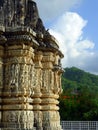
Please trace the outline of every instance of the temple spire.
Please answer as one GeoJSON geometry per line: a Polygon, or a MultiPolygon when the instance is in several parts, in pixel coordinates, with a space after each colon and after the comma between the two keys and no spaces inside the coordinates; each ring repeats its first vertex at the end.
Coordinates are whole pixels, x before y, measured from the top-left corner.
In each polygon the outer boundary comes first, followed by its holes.
{"type": "Polygon", "coordinates": [[[45,32],[45,28],[41,19],[39,16],[37,5],[35,1],[33,0],[2,0],[0,6],[3,8],[0,10],[2,13],[0,13],[0,17],[1,17],[0,21],[3,21],[1,20],[4,16],[4,24],[6,28],[9,27],[7,28],[12,27],[10,28],[15,27],[24,27],[22,26],[30,27],[33,31],[38,32],[40,32],[44,34],[45,32]],[[2,15],[3,14],[3,17],[2,15]]]}
{"type": "Polygon", "coordinates": [[[31,28],[32,26],[33,30],[36,26],[37,21],[39,17],[38,10],[36,4],[33,0],[29,0],[28,2],[27,11],[25,22],[25,23],[28,27],[29,24],[31,28]]]}

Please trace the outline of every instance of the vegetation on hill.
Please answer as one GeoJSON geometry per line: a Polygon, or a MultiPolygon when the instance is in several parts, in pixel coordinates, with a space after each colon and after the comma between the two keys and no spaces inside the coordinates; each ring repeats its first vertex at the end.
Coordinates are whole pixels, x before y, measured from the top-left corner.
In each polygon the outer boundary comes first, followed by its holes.
{"type": "Polygon", "coordinates": [[[62,78],[62,82],[63,92],[60,98],[60,110],[61,120],[98,120],[98,76],[93,74],[88,73],[75,67],[71,67],[73,68],[65,68],[65,72],[63,74],[62,78]]]}

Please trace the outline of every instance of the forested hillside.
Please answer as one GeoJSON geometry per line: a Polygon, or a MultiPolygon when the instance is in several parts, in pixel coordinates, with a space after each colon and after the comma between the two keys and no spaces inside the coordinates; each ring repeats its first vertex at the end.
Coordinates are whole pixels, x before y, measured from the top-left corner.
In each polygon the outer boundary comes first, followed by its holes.
{"type": "Polygon", "coordinates": [[[62,86],[65,92],[67,88],[70,89],[70,88],[74,89],[78,89],[82,87],[94,87],[98,86],[98,76],[93,74],[88,73],[84,71],[74,67],[70,68],[63,69],[66,71],[63,73],[62,82],[62,86]]]}
{"type": "Polygon", "coordinates": [[[64,120],[98,120],[98,76],[93,74],[88,73],[75,67],[71,67],[73,68],[65,68],[65,72],[63,74],[62,78],[62,82],[63,92],[60,98],[60,109],[61,119],[64,120]]]}

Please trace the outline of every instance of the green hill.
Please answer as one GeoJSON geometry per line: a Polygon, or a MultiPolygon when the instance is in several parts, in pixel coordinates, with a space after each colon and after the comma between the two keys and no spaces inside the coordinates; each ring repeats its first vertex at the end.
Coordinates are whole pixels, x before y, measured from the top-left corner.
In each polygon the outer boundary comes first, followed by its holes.
{"type": "Polygon", "coordinates": [[[61,119],[64,120],[98,120],[98,76],[84,71],[79,69],[75,67],[71,67],[73,68],[66,68],[64,69],[65,71],[62,76],[62,84],[63,92],[60,98],[60,111],[61,119]]]}
{"type": "Polygon", "coordinates": [[[66,91],[70,89],[73,89],[77,91],[82,87],[98,87],[98,76],[93,74],[91,74],[82,70],[79,69],[75,67],[71,67],[73,68],[67,68],[63,69],[66,71],[63,73],[62,80],[62,86],[64,91],[66,91]]]}

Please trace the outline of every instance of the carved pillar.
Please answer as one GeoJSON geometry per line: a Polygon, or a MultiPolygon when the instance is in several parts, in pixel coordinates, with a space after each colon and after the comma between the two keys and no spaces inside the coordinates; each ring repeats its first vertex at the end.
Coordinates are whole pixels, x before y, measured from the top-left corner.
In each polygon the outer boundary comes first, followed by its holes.
{"type": "Polygon", "coordinates": [[[54,56],[52,52],[46,52],[43,54],[43,58],[42,62],[43,66],[42,83],[42,98],[41,96],[42,101],[41,103],[43,115],[43,130],[61,130],[60,122],[60,118],[58,110],[59,110],[59,107],[57,106],[58,104],[58,100],[57,100],[59,96],[58,93],[55,92],[54,89],[55,91],[55,87],[54,85],[56,81],[55,80],[55,76],[53,70],[54,66],[53,65],[54,59],[55,61],[54,56]]]}
{"type": "Polygon", "coordinates": [[[33,98],[33,104],[34,118],[34,126],[35,126],[37,130],[43,130],[42,125],[42,115],[40,103],[41,103],[41,99],[40,98],[42,94],[41,95],[42,80],[42,62],[41,64],[42,56],[42,52],[38,52],[36,53],[35,54],[34,62],[35,64],[35,69],[34,80],[34,84],[33,82],[34,86],[34,94],[32,98],[33,98]]]}
{"type": "Polygon", "coordinates": [[[32,90],[33,74],[32,76],[33,70],[33,51],[32,47],[22,44],[18,44],[20,45],[14,45],[6,46],[5,50],[4,74],[4,78],[5,84],[4,82],[3,97],[3,102],[2,111],[3,118],[2,116],[2,121],[4,124],[4,130],[7,128],[7,130],[26,130],[28,129],[35,130],[33,126],[34,122],[34,118],[33,109],[32,104],[31,106],[32,101],[31,97],[30,97],[33,92],[32,90]]]}
{"type": "Polygon", "coordinates": [[[63,70],[61,66],[61,56],[60,58],[59,54],[54,54],[54,60],[55,58],[53,66],[54,80],[54,93],[58,94],[59,96],[62,92],[61,80],[61,76],[63,72],[63,70]]]}

